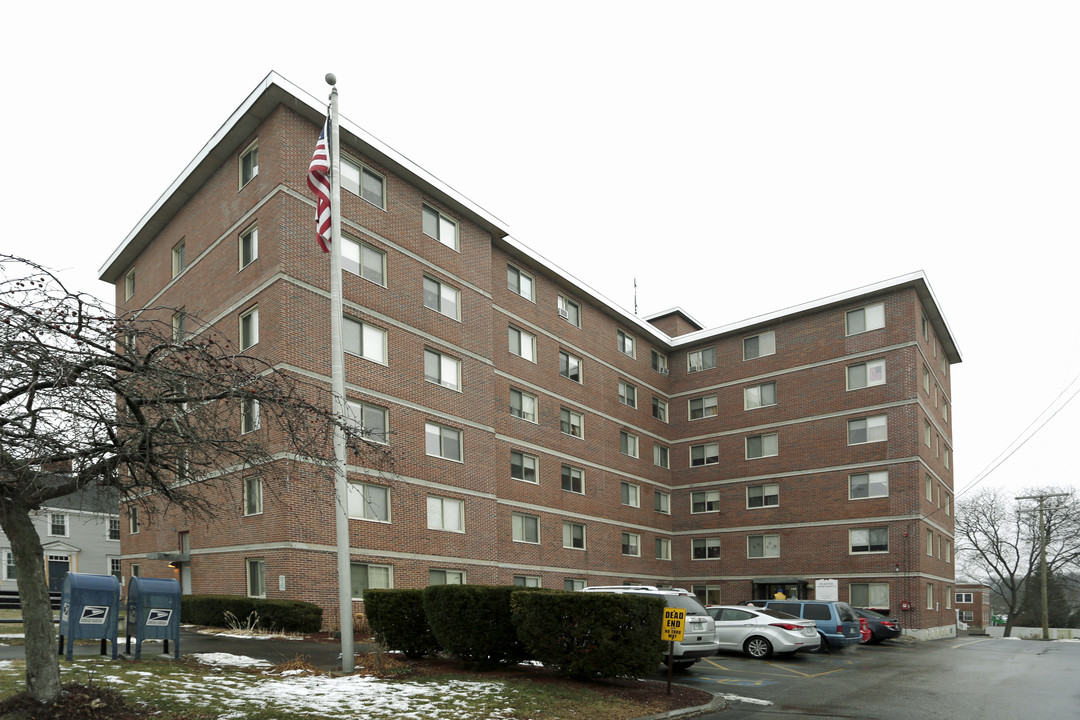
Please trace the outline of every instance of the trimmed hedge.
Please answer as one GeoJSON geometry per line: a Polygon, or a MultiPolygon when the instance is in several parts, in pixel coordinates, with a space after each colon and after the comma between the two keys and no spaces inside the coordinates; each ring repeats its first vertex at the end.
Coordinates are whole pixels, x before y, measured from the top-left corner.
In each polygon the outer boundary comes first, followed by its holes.
{"type": "Polygon", "coordinates": [[[516,592],[528,594],[543,592],[511,586],[461,585],[434,585],[423,589],[423,605],[431,630],[441,647],[452,655],[465,667],[480,670],[515,664],[529,658],[526,649],[519,641],[511,616],[511,593],[516,592]]]}
{"type": "Polygon", "coordinates": [[[656,596],[609,593],[589,593],[556,591],[544,593],[514,593],[510,604],[518,636],[533,658],[565,675],[576,678],[639,677],[652,673],[662,659],[665,643],[660,639],[664,600],[656,596]]]}
{"type": "Polygon", "coordinates": [[[257,614],[260,627],[264,629],[303,633],[318,632],[322,625],[322,608],[309,602],[286,600],[271,600],[239,596],[217,595],[187,595],[181,597],[181,620],[186,623],[216,627],[228,627],[225,612],[230,611],[240,623],[244,623],[252,612],[257,614]]]}
{"type": "Polygon", "coordinates": [[[369,589],[364,591],[364,611],[370,628],[376,640],[390,650],[402,651],[409,658],[417,658],[438,652],[440,647],[429,625],[424,608],[423,589],[369,589]]]}

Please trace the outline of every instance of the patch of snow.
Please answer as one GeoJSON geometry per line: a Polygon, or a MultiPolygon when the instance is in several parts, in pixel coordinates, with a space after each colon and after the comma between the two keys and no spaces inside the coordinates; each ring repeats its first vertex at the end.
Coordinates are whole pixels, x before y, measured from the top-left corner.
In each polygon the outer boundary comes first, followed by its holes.
{"type": "Polygon", "coordinates": [[[244,667],[254,667],[271,666],[269,662],[245,656],[226,653],[198,653],[188,656],[199,662],[205,664],[219,666],[244,667]]]}
{"type": "Polygon", "coordinates": [[[774,705],[771,701],[748,697],[729,694],[720,694],[720,696],[726,700],[737,702],[760,705],[774,705]]]}

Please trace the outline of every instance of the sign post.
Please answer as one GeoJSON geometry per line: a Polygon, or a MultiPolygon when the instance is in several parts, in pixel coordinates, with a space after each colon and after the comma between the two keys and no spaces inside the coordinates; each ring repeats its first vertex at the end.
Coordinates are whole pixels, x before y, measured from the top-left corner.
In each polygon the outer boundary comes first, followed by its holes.
{"type": "Polygon", "coordinates": [[[671,696],[671,689],[673,669],[673,649],[675,641],[683,641],[684,637],[686,610],[679,608],[666,607],[664,610],[661,639],[669,641],[668,660],[668,671],[667,694],[671,696]]]}

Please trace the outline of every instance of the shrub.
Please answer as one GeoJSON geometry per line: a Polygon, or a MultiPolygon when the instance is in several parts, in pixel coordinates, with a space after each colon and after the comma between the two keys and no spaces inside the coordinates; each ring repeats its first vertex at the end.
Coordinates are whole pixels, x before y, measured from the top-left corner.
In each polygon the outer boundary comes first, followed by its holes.
{"type": "Polygon", "coordinates": [[[510,605],[511,592],[533,593],[513,586],[455,585],[433,585],[423,590],[424,609],[432,632],[441,647],[469,669],[486,669],[519,663],[528,657],[524,647],[518,640],[511,616],[510,605]]]}
{"type": "Polygon", "coordinates": [[[519,637],[533,658],[565,675],[576,678],[639,677],[653,672],[662,658],[664,643],[660,640],[664,602],[661,597],[628,594],[564,592],[515,593],[511,602],[514,622],[519,637]]]}
{"type": "Polygon", "coordinates": [[[289,600],[270,600],[240,596],[218,595],[187,595],[181,597],[181,616],[182,622],[215,627],[228,627],[226,611],[242,622],[254,612],[258,617],[260,624],[264,629],[303,633],[317,632],[322,626],[322,608],[309,602],[289,600]]]}
{"type": "Polygon", "coordinates": [[[429,625],[423,603],[423,590],[403,589],[369,589],[364,591],[364,607],[368,624],[375,639],[388,649],[402,651],[407,657],[416,658],[436,652],[441,649],[429,625]]]}

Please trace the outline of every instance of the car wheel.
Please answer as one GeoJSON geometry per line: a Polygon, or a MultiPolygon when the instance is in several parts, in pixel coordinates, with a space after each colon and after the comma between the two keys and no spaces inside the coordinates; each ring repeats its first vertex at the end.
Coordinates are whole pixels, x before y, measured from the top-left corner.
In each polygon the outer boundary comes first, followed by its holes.
{"type": "Polygon", "coordinates": [[[755,636],[748,639],[744,644],[744,652],[751,657],[758,659],[763,659],[767,658],[772,654],[773,650],[771,643],[766,638],[755,636]]]}
{"type": "Polygon", "coordinates": [[[830,652],[830,648],[824,635],[819,633],[820,641],[819,646],[815,648],[810,650],[809,652],[826,654],[830,652]]]}

